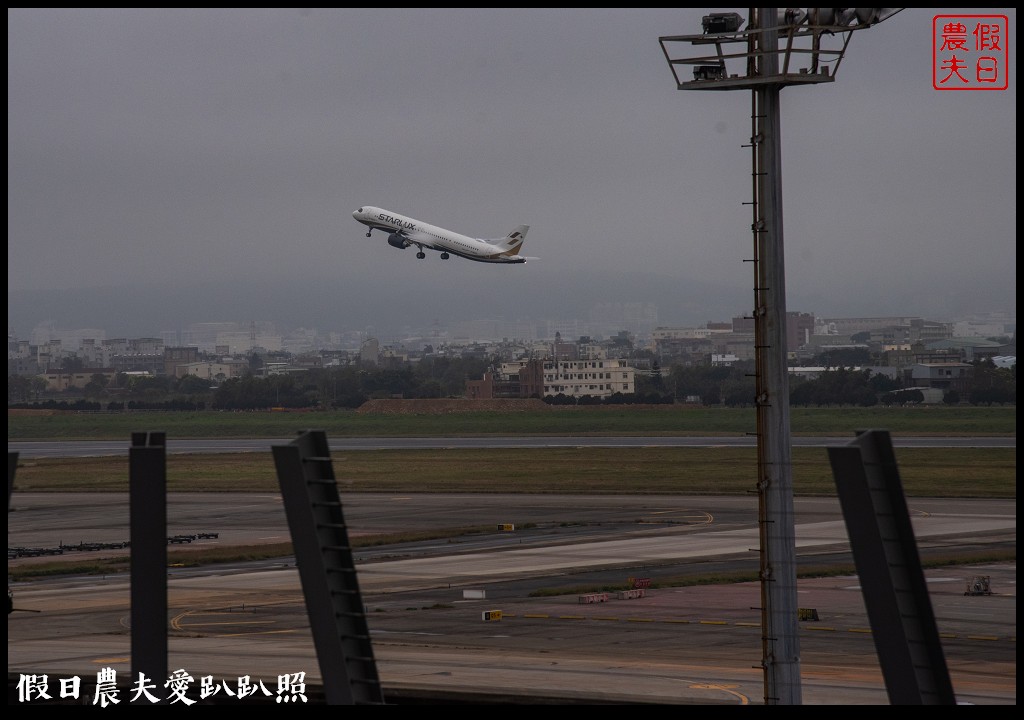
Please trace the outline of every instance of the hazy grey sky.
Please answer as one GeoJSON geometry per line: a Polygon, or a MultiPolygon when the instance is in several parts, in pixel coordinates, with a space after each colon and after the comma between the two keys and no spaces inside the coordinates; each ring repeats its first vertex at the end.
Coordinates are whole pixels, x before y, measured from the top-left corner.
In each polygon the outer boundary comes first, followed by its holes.
{"type": "MultiPolygon", "coordinates": [[[[750,92],[678,91],[657,38],[699,32],[706,9],[214,9],[8,9],[8,327],[25,338],[35,323],[106,328],[113,334],[150,334],[195,322],[268,320],[331,329],[455,319],[571,316],[598,301],[657,302],[661,324],[698,324],[749,313],[753,303],[750,222],[750,92]],[[380,233],[369,239],[350,213],[368,203],[470,235],[492,237],[529,224],[524,253],[541,259],[524,265],[496,266],[393,249],[380,233]]],[[[825,316],[916,314],[943,320],[973,312],[1016,311],[1016,33],[1014,9],[914,8],[853,35],[835,82],[782,91],[782,164],[788,309],[825,316]],[[946,93],[932,88],[932,18],[941,14],[1006,14],[1009,18],[1009,90],[946,93]]]]}

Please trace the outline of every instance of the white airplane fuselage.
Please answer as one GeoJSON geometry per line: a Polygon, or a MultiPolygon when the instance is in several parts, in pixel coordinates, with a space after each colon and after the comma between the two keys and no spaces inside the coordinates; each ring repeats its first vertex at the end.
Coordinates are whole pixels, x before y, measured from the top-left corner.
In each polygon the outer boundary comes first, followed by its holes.
{"type": "Polygon", "coordinates": [[[524,225],[519,226],[504,238],[488,239],[474,238],[417,220],[379,207],[364,206],[352,214],[355,219],[368,227],[366,235],[370,237],[373,230],[381,230],[388,235],[388,244],[401,249],[414,245],[418,247],[417,258],[426,257],[422,249],[427,248],[440,252],[443,259],[447,259],[449,254],[480,262],[495,263],[525,263],[528,258],[519,254],[529,227],[524,225]]]}

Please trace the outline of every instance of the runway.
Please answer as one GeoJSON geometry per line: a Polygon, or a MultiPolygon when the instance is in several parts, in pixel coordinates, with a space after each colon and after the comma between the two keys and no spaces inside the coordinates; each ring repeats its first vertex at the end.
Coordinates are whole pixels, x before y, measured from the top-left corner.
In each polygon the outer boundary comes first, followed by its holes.
{"type": "MultiPolygon", "coordinates": [[[[683,437],[679,436],[489,436],[481,437],[331,437],[329,441],[332,452],[393,449],[445,449],[621,447],[756,447],[756,438],[752,436],[683,437]]],[[[9,452],[18,452],[20,459],[128,455],[130,441],[33,441],[9,442],[9,452]]],[[[295,438],[235,439],[183,439],[167,438],[167,453],[174,454],[238,453],[270,452],[271,446],[289,444],[295,438]]],[[[891,437],[894,448],[927,447],[988,448],[1016,446],[1016,437],[962,436],[937,437],[905,436],[895,434],[891,437]]],[[[793,447],[823,447],[846,445],[854,438],[850,436],[793,436],[790,441],[793,447]]]]}
{"type": "MultiPolygon", "coordinates": [[[[354,534],[372,534],[398,527],[437,528],[494,523],[495,533],[365,550],[356,562],[382,683],[391,702],[469,692],[479,702],[527,703],[531,701],[648,704],[762,704],[759,582],[656,589],[639,598],[580,604],[578,588],[644,575],[656,578],[696,567],[757,568],[756,499],[740,497],[398,496],[362,494],[344,497],[346,518],[354,534]],[[501,610],[501,621],[483,621],[483,612],[501,610]],[[548,598],[533,595],[540,587],[559,591],[548,598]],[[498,532],[498,523],[515,524],[515,531],[498,532]]],[[[305,672],[312,686],[319,675],[296,569],[287,561],[222,567],[170,569],[171,667],[185,667],[191,674],[233,679],[247,674],[275,680],[282,673],[305,672]]],[[[9,617],[9,672],[92,675],[103,665],[130,674],[129,607],[125,576],[34,581],[14,587],[19,611],[9,617]]],[[[928,571],[928,582],[959,701],[977,704],[1015,704],[1015,563],[928,571]],[[963,586],[975,575],[989,576],[998,592],[986,597],[964,597],[963,586]]],[[[815,608],[820,620],[800,625],[804,704],[885,704],[887,700],[856,577],[799,580],[800,607],[815,608]]],[[[912,499],[914,530],[921,548],[1015,544],[1015,501],[912,499]]],[[[288,531],[278,497],[271,495],[192,494],[169,499],[169,522],[219,531],[218,544],[279,541],[288,531]]],[[[34,494],[14,497],[16,510],[9,515],[9,543],[44,541],[47,531],[124,535],[126,499],[34,494]]],[[[836,498],[796,498],[798,561],[834,561],[849,550],[836,498]]]]}

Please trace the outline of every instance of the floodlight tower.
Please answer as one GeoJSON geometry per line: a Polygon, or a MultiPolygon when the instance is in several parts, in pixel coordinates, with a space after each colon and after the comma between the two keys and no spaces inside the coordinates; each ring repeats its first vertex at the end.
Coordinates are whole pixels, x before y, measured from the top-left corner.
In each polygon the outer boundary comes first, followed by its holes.
{"type": "Polygon", "coordinates": [[[833,82],[853,30],[875,25],[898,12],[902,8],[808,9],[750,8],[748,29],[741,30],[745,20],[737,13],[712,13],[702,18],[703,34],[660,37],[660,44],[680,90],[752,90],[752,212],[756,381],[757,437],[762,631],[762,661],[765,704],[801,705],[800,658],[796,588],[796,562],[791,457],[781,176],[780,92],[786,86],[833,82]],[[668,46],[680,42],[713,50],[692,58],[673,58],[668,46]],[[681,79],[678,68],[692,65],[693,79],[681,79]],[[740,51],[725,52],[729,45],[740,45],[740,51]],[[837,41],[838,47],[828,50],[823,44],[837,41]]]}

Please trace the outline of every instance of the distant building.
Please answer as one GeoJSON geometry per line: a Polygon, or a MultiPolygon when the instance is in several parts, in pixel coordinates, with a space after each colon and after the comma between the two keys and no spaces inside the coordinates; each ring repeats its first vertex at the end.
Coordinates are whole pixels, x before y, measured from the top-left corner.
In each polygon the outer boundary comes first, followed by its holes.
{"type": "Polygon", "coordinates": [[[164,361],[163,374],[174,377],[182,377],[183,374],[178,372],[178,367],[199,362],[199,351],[197,347],[165,347],[163,359],[164,361]]]}
{"type": "MultiPolygon", "coordinates": [[[[817,326],[828,328],[827,334],[842,335],[849,337],[868,332],[870,341],[882,344],[892,344],[926,342],[953,337],[953,324],[926,320],[916,317],[894,316],[896,317],[879,317],[823,318],[818,321],[817,326]]],[[[821,330],[815,330],[816,334],[821,334],[821,330]]]]}
{"type": "Polygon", "coordinates": [[[82,390],[93,380],[95,375],[103,375],[111,385],[116,378],[117,372],[110,368],[92,368],[77,372],[50,371],[43,374],[46,384],[46,391],[60,392],[72,389],[82,390]]]}
{"type": "Polygon", "coordinates": [[[971,363],[976,360],[993,358],[1003,354],[1008,346],[1000,343],[979,338],[972,337],[970,338],[949,338],[926,343],[925,347],[930,352],[944,352],[957,355],[965,362],[971,363]]]}
{"type": "Polygon", "coordinates": [[[181,334],[181,344],[187,346],[194,346],[205,352],[212,352],[217,344],[217,337],[218,333],[238,332],[239,328],[238,322],[207,322],[205,323],[195,323],[188,326],[181,334]]]}
{"type": "Polygon", "coordinates": [[[524,397],[552,397],[562,395],[578,398],[584,396],[603,398],[617,393],[630,394],[635,392],[635,369],[627,360],[619,359],[589,360],[572,360],[534,359],[525,362],[519,372],[520,391],[524,397]]]}
{"type": "Polygon", "coordinates": [[[935,388],[947,391],[966,392],[971,372],[973,368],[969,363],[945,362],[943,363],[916,363],[904,369],[904,386],[909,387],[922,387],[935,388]]]}
{"type": "Polygon", "coordinates": [[[572,341],[563,341],[560,333],[556,331],[555,340],[552,346],[552,353],[554,358],[558,360],[577,360],[579,357],[577,344],[572,341]]]}
{"type": "Polygon", "coordinates": [[[522,398],[530,396],[522,394],[518,373],[507,374],[500,380],[496,378],[494,372],[485,372],[481,380],[466,380],[465,396],[470,399],[522,398]]]}
{"type": "Polygon", "coordinates": [[[993,318],[966,320],[954,323],[954,336],[959,337],[997,337],[1015,334],[1015,317],[1011,318],[993,318]]]}
{"type": "Polygon", "coordinates": [[[195,376],[209,381],[218,383],[236,377],[240,377],[250,370],[247,360],[220,362],[216,361],[198,362],[180,365],[176,367],[176,376],[180,378],[189,375],[195,376]]]}
{"type": "Polygon", "coordinates": [[[377,338],[368,338],[362,344],[360,348],[359,359],[359,365],[366,366],[376,367],[379,363],[380,348],[377,338]]]}
{"type": "Polygon", "coordinates": [[[37,375],[47,370],[38,362],[37,348],[25,340],[8,340],[8,376],[17,375],[37,375]]]}
{"type": "Polygon", "coordinates": [[[501,364],[499,373],[487,372],[482,380],[472,380],[466,382],[466,396],[475,399],[547,397],[562,395],[575,398],[587,396],[595,398],[605,398],[617,393],[630,394],[635,393],[635,379],[636,369],[627,360],[617,359],[571,360],[554,360],[549,358],[506,362],[501,364]]]}
{"type": "Polygon", "coordinates": [[[893,326],[909,326],[910,322],[919,318],[908,316],[891,316],[889,317],[848,317],[822,318],[819,322],[832,328],[835,334],[851,336],[856,334],[893,326]]]}
{"type": "Polygon", "coordinates": [[[755,337],[753,333],[742,333],[735,332],[726,334],[717,335],[710,337],[713,347],[713,353],[721,355],[733,355],[742,360],[755,360],[755,337]]]}
{"type": "MultiPolygon", "coordinates": [[[[838,368],[830,366],[792,366],[788,368],[788,375],[807,380],[815,380],[819,378],[822,373],[831,372],[835,372],[838,368]]],[[[894,380],[899,376],[896,368],[884,366],[872,366],[868,367],[854,366],[846,369],[852,372],[857,373],[868,371],[872,376],[879,375],[884,376],[894,380]]]]}
{"type": "Polygon", "coordinates": [[[101,352],[103,365],[113,368],[116,372],[121,373],[136,371],[145,372],[151,375],[160,375],[164,373],[164,349],[163,340],[159,338],[115,338],[102,341],[101,346],[101,352]]]}
{"type": "MultiPolygon", "coordinates": [[[[814,314],[791,311],[786,313],[786,335],[787,351],[791,353],[795,352],[801,347],[809,343],[811,336],[815,334],[816,320],[814,314]]],[[[732,333],[752,336],[755,331],[755,324],[754,317],[734,317],[732,321],[732,333]]]]}
{"type": "Polygon", "coordinates": [[[121,373],[134,371],[139,372],[144,372],[150,375],[161,375],[164,371],[164,354],[156,353],[122,355],[114,354],[109,359],[109,364],[116,372],[121,373]]]}
{"type": "Polygon", "coordinates": [[[706,364],[709,358],[713,353],[713,343],[711,337],[677,337],[663,336],[654,339],[654,352],[660,364],[664,367],[675,365],[690,366],[700,366],[706,364]]]}
{"type": "Polygon", "coordinates": [[[87,328],[67,330],[57,329],[50,321],[37,326],[31,331],[30,340],[32,345],[44,345],[54,340],[59,340],[63,347],[73,349],[77,348],[87,339],[102,342],[106,337],[106,331],[102,329],[91,329],[87,328]]]}

